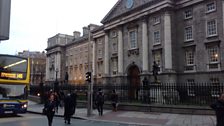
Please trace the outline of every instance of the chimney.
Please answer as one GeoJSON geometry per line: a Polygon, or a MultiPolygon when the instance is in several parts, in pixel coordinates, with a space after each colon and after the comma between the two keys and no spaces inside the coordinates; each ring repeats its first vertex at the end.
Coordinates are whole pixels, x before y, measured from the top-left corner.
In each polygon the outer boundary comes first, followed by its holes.
{"type": "Polygon", "coordinates": [[[88,26],[90,29],[90,31],[95,29],[96,28],[100,26],[93,24],[89,24],[89,26],[88,26]]]}
{"type": "Polygon", "coordinates": [[[88,27],[83,27],[83,36],[86,35],[88,35],[89,31],[88,27]]]}
{"type": "Polygon", "coordinates": [[[73,35],[75,39],[80,37],[80,33],[81,34],[79,31],[75,31],[74,30],[73,35]]]}

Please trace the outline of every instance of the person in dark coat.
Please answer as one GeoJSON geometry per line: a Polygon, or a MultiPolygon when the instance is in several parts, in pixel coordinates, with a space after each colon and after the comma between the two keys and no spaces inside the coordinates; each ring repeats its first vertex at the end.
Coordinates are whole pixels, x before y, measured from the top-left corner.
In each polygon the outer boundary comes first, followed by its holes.
{"type": "Polygon", "coordinates": [[[64,117],[65,123],[70,124],[71,124],[70,119],[71,121],[71,117],[73,113],[73,106],[72,99],[70,94],[69,94],[65,97],[64,102],[64,117]]]}
{"type": "Polygon", "coordinates": [[[114,111],[116,112],[117,111],[118,101],[118,96],[115,90],[112,91],[111,99],[113,110],[114,111]]]}
{"type": "Polygon", "coordinates": [[[44,108],[46,112],[45,114],[46,114],[48,121],[48,126],[52,126],[53,119],[55,112],[56,102],[54,101],[55,97],[54,99],[54,94],[51,94],[48,99],[44,105],[44,108]]]}
{"type": "Polygon", "coordinates": [[[100,88],[96,97],[96,103],[97,101],[96,105],[97,103],[97,107],[99,114],[99,116],[102,116],[103,114],[103,107],[104,101],[104,97],[103,93],[101,89],[100,88]]]}
{"type": "Polygon", "coordinates": [[[58,113],[58,106],[60,105],[60,101],[59,96],[57,92],[54,92],[54,97],[56,105],[56,109],[55,112],[58,113]]]}
{"type": "Polygon", "coordinates": [[[77,96],[76,92],[75,92],[71,94],[72,104],[72,115],[75,114],[76,107],[77,103],[77,96]]]}
{"type": "Polygon", "coordinates": [[[224,126],[224,93],[222,93],[219,98],[216,102],[210,105],[211,108],[215,111],[216,115],[216,119],[217,121],[216,126],[224,126]]]}

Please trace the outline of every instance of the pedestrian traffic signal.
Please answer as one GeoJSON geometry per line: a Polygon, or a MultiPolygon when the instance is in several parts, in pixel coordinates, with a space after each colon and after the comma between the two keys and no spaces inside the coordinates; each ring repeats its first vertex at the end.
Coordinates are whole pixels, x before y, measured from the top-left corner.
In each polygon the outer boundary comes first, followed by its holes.
{"type": "Polygon", "coordinates": [[[86,72],[86,81],[91,82],[91,72],[86,72]]]}

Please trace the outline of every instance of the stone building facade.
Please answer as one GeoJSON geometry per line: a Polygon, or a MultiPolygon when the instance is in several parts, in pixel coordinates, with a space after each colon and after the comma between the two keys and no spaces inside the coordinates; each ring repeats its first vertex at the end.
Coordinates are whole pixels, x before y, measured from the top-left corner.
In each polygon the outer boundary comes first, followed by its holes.
{"type": "Polygon", "coordinates": [[[31,76],[30,75],[31,80],[30,80],[31,85],[38,85],[42,82],[43,84],[45,80],[46,66],[46,54],[43,50],[43,52],[35,51],[28,51],[24,50],[23,52],[18,52],[18,55],[24,57],[29,58],[30,60],[31,76]]]}
{"type": "Polygon", "coordinates": [[[73,40],[74,37],[69,35],[62,34],[58,34],[48,39],[48,43],[47,46],[48,46],[46,50],[47,51],[46,58],[46,84],[48,84],[57,80],[58,81],[62,81],[63,75],[64,72],[65,74],[65,45],[66,45],[73,40]]]}
{"type": "Polygon", "coordinates": [[[160,67],[158,78],[159,82],[180,83],[186,82],[192,84],[196,82],[210,82],[216,84],[224,81],[223,77],[224,73],[224,2],[223,0],[134,0],[119,0],[102,20],[102,26],[92,26],[84,27],[82,37],[79,32],[74,32],[73,36],[64,35],[63,44],[56,44],[52,46],[48,43],[53,43],[57,40],[52,39],[61,35],[58,35],[48,40],[47,55],[47,80],[53,80],[57,72],[53,71],[50,75],[51,69],[54,70],[52,63],[58,68],[58,76],[63,81],[63,76],[66,71],[69,73],[69,82],[76,84],[85,83],[85,72],[91,71],[93,76],[93,84],[109,84],[113,85],[120,84],[128,84],[134,86],[142,85],[143,78],[147,78],[149,82],[154,82],[154,78],[152,74],[154,60],[160,67]]]}

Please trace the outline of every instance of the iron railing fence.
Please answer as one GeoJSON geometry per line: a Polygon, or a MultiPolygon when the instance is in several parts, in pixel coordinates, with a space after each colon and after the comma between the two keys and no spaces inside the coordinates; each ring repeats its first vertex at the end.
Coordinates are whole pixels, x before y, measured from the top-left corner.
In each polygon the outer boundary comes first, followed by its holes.
{"type": "MultiPolygon", "coordinates": [[[[224,83],[220,83],[216,84],[212,83],[190,83],[192,84],[186,83],[150,83],[150,84],[142,86],[131,86],[127,84],[114,85],[110,84],[106,85],[94,85],[93,88],[93,97],[95,96],[97,91],[101,88],[103,90],[105,97],[105,101],[110,101],[110,97],[113,89],[118,93],[119,98],[119,102],[131,103],[152,104],[158,104],[181,105],[208,105],[215,101],[223,91],[224,93],[224,83]]],[[[61,94],[65,94],[69,92],[74,92],[74,91],[79,95],[78,99],[81,100],[87,100],[88,85],[59,85],[57,88],[59,93],[60,92],[64,92],[61,94]]],[[[30,86],[30,94],[33,95],[43,92],[44,94],[52,89],[56,89],[55,87],[51,85],[43,86],[43,88],[39,88],[41,87],[37,85],[35,86],[30,86]]]]}

